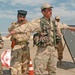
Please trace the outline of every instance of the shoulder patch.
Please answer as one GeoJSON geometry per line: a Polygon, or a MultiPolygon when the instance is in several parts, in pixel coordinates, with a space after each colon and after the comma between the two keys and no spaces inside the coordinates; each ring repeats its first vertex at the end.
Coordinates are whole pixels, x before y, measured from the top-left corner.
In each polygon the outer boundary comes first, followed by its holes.
{"type": "Polygon", "coordinates": [[[11,24],[18,24],[16,22],[12,22],[11,24]]]}

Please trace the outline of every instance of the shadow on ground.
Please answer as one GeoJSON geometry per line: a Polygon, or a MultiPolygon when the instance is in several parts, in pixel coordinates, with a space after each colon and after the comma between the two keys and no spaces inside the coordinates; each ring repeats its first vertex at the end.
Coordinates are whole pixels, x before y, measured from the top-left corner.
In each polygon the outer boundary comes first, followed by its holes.
{"type": "Polygon", "coordinates": [[[10,72],[10,70],[3,70],[3,74],[1,75],[11,75],[10,72]]]}
{"type": "Polygon", "coordinates": [[[57,67],[63,69],[67,70],[70,69],[75,68],[75,63],[66,61],[62,61],[62,63],[61,65],[58,61],[57,63],[57,67]]]}

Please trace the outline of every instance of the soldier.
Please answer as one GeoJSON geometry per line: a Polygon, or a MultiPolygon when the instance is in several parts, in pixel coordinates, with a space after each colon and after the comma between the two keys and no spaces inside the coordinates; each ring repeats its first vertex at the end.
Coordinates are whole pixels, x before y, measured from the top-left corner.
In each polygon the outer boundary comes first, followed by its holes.
{"type": "Polygon", "coordinates": [[[0,36],[0,49],[2,49],[4,45],[4,42],[3,44],[4,40],[2,38],[1,33],[0,36]]]}
{"type": "Polygon", "coordinates": [[[3,40],[1,34],[0,35],[0,40],[3,40]]]}
{"type": "Polygon", "coordinates": [[[60,35],[59,36],[55,36],[57,37],[56,41],[56,45],[57,44],[55,48],[57,49],[58,55],[58,59],[61,65],[62,57],[63,59],[63,54],[64,46],[62,40],[62,38],[63,40],[62,35],[60,27],[60,24],[63,24],[61,23],[60,22],[60,17],[59,16],[55,16],[55,23],[57,26],[59,30],[60,35]]]}
{"type": "MultiPolygon", "coordinates": [[[[48,71],[48,75],[56,75],[56,57],[54,53],[55,51],[56,39],[56,35],[55,34],[57,30],[56,31],[56,26],[54,22],[51,20],[52,12],[52,8],[53,8],[50,4],[46,3],[42,5],[41,9],[42,15],[43,13],[43,17],[38,19],[32,20],[32,21],[17,28],[12,31],[6,36],[7,38],[12,35],[18,33],[25,33],[26,34],[28,32],[33,32],[34,31],[35,32],[36,30],[37,34],[38,32],[36,41],[37,43],[36,44],[37,48],[37,52],[34,59],[34,69],[35,75],[42,75],[46,74],[46,71],[48,71]]],[[[72,28],[72,30],[75,30],[75,28],[72,28]]]]}
{"type": "Polygon", "coordinates": [[[70,29],[74,27],[70,27],[66,24],[60,22],[60,16],[55,16],[55,24],[56,24],[58,28],[58,32],[61,34],[57,36],[56,40],[57,44],[56,47],[58,54],[58,59],[61,65],[62,62],[61,62],[63,58],[63,53],[65,45],[63,41],[61,40],[63,40],[63,36],[61,30],[64,29],[70,29]]]}
{"type": "MultiPolygon", "coordinates": [[[[29,64],[30,56],[28,44],[28,40],[30,36],[30,35],[28,32],[27,35],[19,33],[12,35],[10,41],[11,39],[11,60],[10,64],[11,68],[11,75],[26,75],[27,73],[29,64]]],[[[26,17],[27,13],[27,11],[23,10],[18,10],[17,18],[17,22],[13,22],[9,28],[8,29],[9,33],[10,32],[16,28],[22,25],[27,23],[26,17]]]]}

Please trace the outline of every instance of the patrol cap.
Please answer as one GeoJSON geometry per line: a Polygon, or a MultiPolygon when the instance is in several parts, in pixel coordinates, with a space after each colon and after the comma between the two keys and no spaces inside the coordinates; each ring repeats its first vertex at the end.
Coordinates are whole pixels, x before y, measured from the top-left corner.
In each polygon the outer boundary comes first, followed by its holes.
{"type": "Polygon", "coordinates": [[[26,16],[27,15],[27,11],[23,10],[18,10],[18,16],[20,14],[26,16]]]}
{"type": "Polygon", "coordinates": [[[60,19],[60,16],[55,16],[55,19],[60,19]]]}
{"type": "Polygon", "coordinates": [[[45,8],[54,8],[48,3],[46,3],[42,5],[41,10],[41,11],[45,8]]]}

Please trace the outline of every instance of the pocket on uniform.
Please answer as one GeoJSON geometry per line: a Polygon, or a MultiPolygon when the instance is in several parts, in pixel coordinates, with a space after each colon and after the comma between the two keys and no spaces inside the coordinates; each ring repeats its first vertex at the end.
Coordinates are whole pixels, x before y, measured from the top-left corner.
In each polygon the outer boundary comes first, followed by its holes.
{"type": "Polygon", "coordinates": [[[17,58],[18,56],[18,52],[16,51],[11,51],[11,57],[13,57],[17,58]]]}

